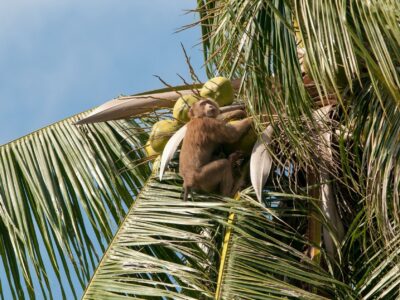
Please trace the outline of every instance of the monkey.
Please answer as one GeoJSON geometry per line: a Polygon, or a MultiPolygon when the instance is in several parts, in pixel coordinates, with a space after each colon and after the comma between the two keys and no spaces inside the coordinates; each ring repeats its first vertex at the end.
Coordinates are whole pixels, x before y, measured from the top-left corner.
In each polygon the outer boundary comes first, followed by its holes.
{"type": "Polygon", "coordinates": [[[187,200],[189,191],[196,190],[207,192],[215,191],[218,187],[221,195],[226,196],[231,196],[235,193],[233,173],[233,165],[238,157],[238,153],[233,153],[227,158],[213,160],[213,153],[218,146],[224,143],[233,143],[239,140],[242,135],[250,128],[252,121],[248,118],[241,120],[234,125],[229,124],[225,121],[218,118],[221,114],[217,103],[209,99],[202,99],[192,105],[189,111],[190,120],[187,125],[187,130],[183,142],[179,158],[180,162],[179,171],[184,181],[183,185],[184,189],[184,200],[187,200]]]}

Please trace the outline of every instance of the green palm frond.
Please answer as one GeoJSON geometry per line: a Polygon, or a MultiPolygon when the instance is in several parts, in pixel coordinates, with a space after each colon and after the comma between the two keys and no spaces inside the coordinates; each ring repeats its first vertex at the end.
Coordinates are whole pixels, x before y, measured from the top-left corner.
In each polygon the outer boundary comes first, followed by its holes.
{"type": "MultiPolygon", "coordinates": [[[[10,290],[15,299],[52,297],[54,290],[60,289],[64,295],[66,291],[74,292],[84,287],[97,263],[101,254],[134,198],[140,190],[149,174],[149,166],[145,164],[128,172],[118,174],[117,170],[128,167],[132,162],[142,157],[143,133],[138,132],[139,125],[132,122],[123,121],[98,124],[92,126],[78,127],[71,124],[88,113],[83,113],[37,131],[31,134],[0,147],[0,247],[1,261],[5,269],[10,290]],[[50,281],[49,276],[54,273],[59,284],[50,281]]],[[[1,293],[7,289],[5,286],[1,293]]]]}
{"type": "MultiPolygon", "coordinates": [[[[372,239],[371,234],[365,230],[365,224],[369,218],[363,209],[357,216],[351,225],[346,243],[343,246],[344,260],[342,270],[347,276],[349,280],[349,284],[354,287],[357,295],[363,299],[397,299],[400,291],[398,290],[400,277],[399,266],[399,249],[400,243],[399,234],[387,243],[385,240],[377,240],[375,235],[372,239]]],[[[376,226],[376,232],[380,232],[376,226]]]]}
{"type": "Polygon", "coordinates": [[[362,90],[355,100],[354,98],[355,106],[351,116],[351,122],[354,126],[355,137],[360,146],[356,149],[357,153],[352,152],[360,157],[360,161],[359,165],[360,171],[352,180],[359,180],[365,196],[364,203],[367,211],[369,223],[374,230],[370,232],[378,239],[382,232],[390,247],[390,241],[399,234],[400,218],[399,214],[400,162],[400,151],[399,147],[400,127],[400,108],[389,95],[382,88],[381,93],[381,100],[378,99],[378,95],[373,92],[372,84],[369,84],[370,89],[366,91],[362,90]]]}
{"type": "MultiPolygon", "coordinates": [[[[336,279],[322,268],[299,249],[307,245],[307,240],[295,230],[267,213],[262,211],[248,215],[238,214],[235,218],[233,232],[228,242],[227,260],[223,272],[220,292],[215,299],[281,299],[286,298],[315,299],[338,299],[351,298],[351,291],[348,286],[336,279]]],[[[279,202],[279,197],[274,200],[279,202]]]]}
{"type": "MultiPolygon", "coordinates": [[[[398,68],[400,60],[398,49],[400,33],[398,22],[398,15],[400,8],[398,1],[341,1],[337,2],[327,1],[308,2],[302,1],[295,1],[296,7],[296,17],[299,22],[299,28],[306,50],[311,74],[316,81],[326,87],[333,87],[337,93],[346,81],[351,86],[353,79],[361,80],[366,74],[375,82],[382,84],[387,92],[398,102],[400,81],[398,68]]],[[[374,91],[379,94],[379,88],[374,91]]]]}
{"type": "Polygon", "coordinates": [[[221,212],[228,209],[228,205],[217,197],[203,197],[193,202],[182,201],[182,189],[179,178],[170,172],[163,176],[166,181],[161,183],[154,178],[148,181],[132,206],[126,218],[109,247],[85,292],[83,299],[116,299],[120,298],[147,299],[154,299],[162,297],[173,299],[208,299],[212,297],[215,279],[217,258],[217,244],[214,237],[221,231],[217,223],[225,220],[221,212]]]}

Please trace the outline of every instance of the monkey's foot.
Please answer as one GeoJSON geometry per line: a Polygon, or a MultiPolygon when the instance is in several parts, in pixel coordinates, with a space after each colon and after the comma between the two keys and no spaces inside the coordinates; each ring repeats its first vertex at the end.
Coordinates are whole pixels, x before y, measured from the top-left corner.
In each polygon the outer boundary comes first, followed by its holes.
{"type": "Polygon", "coordinates": [[[240,151],[236,151],[232,153],[231,153],[228,158],[232,166],[232,168],[241,167],[243,163],[245,155],[244,152],[240,151]]]}

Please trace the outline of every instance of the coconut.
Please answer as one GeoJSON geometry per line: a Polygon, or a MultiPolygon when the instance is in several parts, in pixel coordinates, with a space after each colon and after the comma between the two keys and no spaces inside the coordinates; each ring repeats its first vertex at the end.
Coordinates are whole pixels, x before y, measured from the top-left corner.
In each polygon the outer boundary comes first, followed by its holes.
{"type": "Polygon", "coordinates": [[[150,139],[149,141],[147,141],[144,148],[147,155],[147,157],[154,156],[154,155],[158,155],[159,153],[155,151],[152,147],[150,143],[150,139]]]}
{"type": "Polygon", "coordinates": [[[190,116],[189,118],[188,113],[189,111],[191,106],[198,101],[200,101],[198,97],[194,95],[185,95],[181,97],[176,101],[176,102],[173,109],[173,117],[177,120],[181,122],[186,123],[190,120],[190,116]]]}
{"type": "Polygon", "coordinates": [[[234,99],[234,93],[232,85],[230,80],[224,77],[216,77],[209,80],[205,83],[200,91],[201,96],[206,98],[210,98],[216,101],[220,106],[224,106],[232,104],[234,99]]]}
{"type": "Polygon", "coordinates": [[[178,130],[180,126],[178,122],[175,120],[161,120],[153,125],[152,131],[150,135],[149,140],[151,146],[154,150],[156,152],[161,153],[163,150],[170,137],[178,130]]]}
{"type": "MultiPolygon", "coordinates": [[[[247,154],[250,154],[256,141],[257,141],[257,135],[253,128],[251,126],[250,129],[245,133],[242,136],[237,142],[230,144],[228,144],[224,145],[224,149],[228,152],[231,153],[235,151],[241,151],[247,154]]],[[[227,124],[231,124],[233,125],[241,120],[234,120],[236,121],[231,121],[227,124]]]]}

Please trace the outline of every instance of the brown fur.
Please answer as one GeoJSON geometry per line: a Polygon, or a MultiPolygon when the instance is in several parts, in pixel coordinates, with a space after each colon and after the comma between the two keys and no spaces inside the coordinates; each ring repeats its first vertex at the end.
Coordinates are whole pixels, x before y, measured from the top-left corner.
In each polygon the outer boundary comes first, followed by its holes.
{"type": "Polygon", "coordinates": [[[184,180],[185,200],[186,200],[188,191],[194,189],[208,192],[215,191],[219,186],[219,191],[222,195],[231,196],[234,192],[234,181],[232,167],[237,156],[233,154],[227,159],[221,159],[213,160],[213,153],[220,144],[227,143],[234,143],[248,130],[251,123],[251,119],[244,119],[234,125],[227,124],[225,121],[218,119],[219,111],[217,104],[209,100],[201,100],[193,105],[189,113],[191,120],[187,125],[187,129],[181,150],[180,157],[180,173],[184,180]]]}

